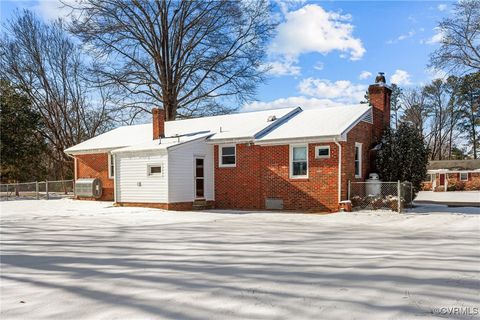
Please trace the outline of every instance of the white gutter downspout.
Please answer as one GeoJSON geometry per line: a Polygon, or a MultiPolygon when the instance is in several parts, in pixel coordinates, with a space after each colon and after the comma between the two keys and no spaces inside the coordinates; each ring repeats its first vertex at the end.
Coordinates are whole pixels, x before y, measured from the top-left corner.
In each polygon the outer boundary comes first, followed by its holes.
{"type": "Polygon", "coordinates": [[[338,148],[338,202],[339,204],[341,200],[342,202],[341,191],[342,191],[341,186],[342,165],[342,149],[340,143],[339,144],[336,137],[334,140],[334,142],[338,148]]]}
{"type": "Polygon", "coordinates": [[[75,183],[77,180],[77,158],[74,156],[70,154],[66,153],[69,157],[73,158],[74,162],[74,174],[73,187],[74,199],[76,195],[75,188],[75,183]]]}

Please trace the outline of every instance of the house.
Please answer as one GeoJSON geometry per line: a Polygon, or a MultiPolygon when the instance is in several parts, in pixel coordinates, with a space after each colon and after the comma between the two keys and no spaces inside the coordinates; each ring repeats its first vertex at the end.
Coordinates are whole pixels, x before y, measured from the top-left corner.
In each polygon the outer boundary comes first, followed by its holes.
{"type": "Polygon", "coordinates": [[[164,122],[163,109],[152,109],[153,123],[121,127],[64,150],[75,159],[75,179],[86,178],[99,178],[102,183],[102,200],[114,200],[117,205],[134,206],[146,206],[176,210],[186,210],[195,207],[212,207],[226,209],[276,209],[327,212],[337,211],[340,201],[346,199],[348,180],[363,181],[373,169],[374,149],[390,119],[390,99],[391,89],[377,78],[377,82],[368,87],[371,106],[364,104],[302,110],[298,107],[164,122]]]}
{"type": "Polygon", "coordinates": [[[422,190],[427,191],[452,191],[475,190],[480,190],[480,159],[476,159],[472,160],[446,160],[430,161],[427,167],[427,176],[422,185],[422,190]]]}

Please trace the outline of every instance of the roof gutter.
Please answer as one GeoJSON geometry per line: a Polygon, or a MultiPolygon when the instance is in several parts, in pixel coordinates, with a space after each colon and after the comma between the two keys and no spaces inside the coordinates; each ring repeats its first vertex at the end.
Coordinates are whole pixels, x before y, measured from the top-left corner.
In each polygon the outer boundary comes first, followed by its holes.
{"type": "MultiPolygon", "coordinates": [[[[68,149],[65,149],[64,152],[66,154],[69,156],[81,155],[85,154],[89,154],[106,153],[116,149],[122,148],[124,147],[116,147],[112,148],[108,148],[94,149],[76,150],[72,151],[68,151],[68,149]]],[[[126,147],[128,146],[123,146],[126,147]]]]}
{"type": "Polygon", "coordinates": [[[291,138],[287,139],[283,138],[279,139],[265,140],[260,139],[255,141],[256,146],[257,145],[281,145],[295,143],[316,143],[331,142],[336,140],[339,141],[344,141],[347,139],[346,138],[340,135],[333,135],[331,136],[318,136],[298,138],[291,138]]]}

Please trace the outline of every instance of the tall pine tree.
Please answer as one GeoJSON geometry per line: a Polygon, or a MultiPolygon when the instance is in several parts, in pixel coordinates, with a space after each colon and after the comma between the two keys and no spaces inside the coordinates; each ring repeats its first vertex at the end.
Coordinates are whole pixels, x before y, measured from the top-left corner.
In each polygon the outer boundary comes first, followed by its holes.
{"type": "Polygon", "coordinates": [[[38,129],[41,124],[40,117],[36,112],[32,110],[29,99],[24,95],[20,93],[5,80],[0,80],[0,128],[1,132],[0,139],[0,178],[2,182],[28,181],[32,181],[44,179],[46,174],[45,163],[44,158],[45,144],[38,133],[38,129]]]}
{"type": "Polygon", "coordinates": [[[376,162],[380,177],[384,181],[408,181],[412,183],[414,194],[417,194],[426,175],[428,160],[428,150],[425,144],[422,134],[416,129],[408,123],[400,123],[397,130],[390,129],[386,130],[382,138],[382,144],[380,149],[377,154],[376,162]]]}

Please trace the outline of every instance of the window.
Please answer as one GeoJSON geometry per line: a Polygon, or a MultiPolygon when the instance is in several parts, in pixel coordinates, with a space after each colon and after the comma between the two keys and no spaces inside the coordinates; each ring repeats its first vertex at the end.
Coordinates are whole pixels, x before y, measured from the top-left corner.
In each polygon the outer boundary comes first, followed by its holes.
{"type": "Polygon", "coordinates": [[[468,181],[468,172],[461,172],[460,175],[460,180],[463,181],[468,181]]]}
{"type": "Polygon", "coordinates": [[[195,194],[197,199],[200,198],[204,198],[204,182],[205,178],[204,175],[204,158],[196,158],[195,161],[195,194]]]}
{"type": "Polygon", "coordinates": [[[426,173],[428,174],[426,176],[424,182],[433,182],[434,180],[435,174],[426,173]]]}
{"type": "Polygon", "coordinates": [[[307,146],[303,145],[301,146],[290,146],[290,157],[291,161],[290,170],[290,178],[308,178],[308,150],[307,146]]]}
{"type": "Polygon", "coordinates": [[[236,149],[235,145],[231,146],[222,146],[221,145],[219,154],[220,158],[219,160],[220,166],[221,167],[235,167],[236,165],[236,149]]]}
{"type": "Polygon", "coordinates": [[[108,177],[111,179],[113,179],[115,174],[114,161],[114,156],[112,154],[108,154],[108,177]]]}
{"type": "Polygon", "coordinates": [[[160,165],[148,165],[148,175],[151,176],[155,176],[162,175],[162,166],[160,165]]]}
{"type": "Polygon", "coordinates": [[[315,148],[315,158],[319,159],[320,158],[330,158],[330,146],[318,146],[316,147],[315,148]]]}
{"type": "Polygon", "coordinates": [[[361,178],[362,176],[361,171],[362,173],[362,144],[360,143],[355,143],[355,178],[361,178]]]}

